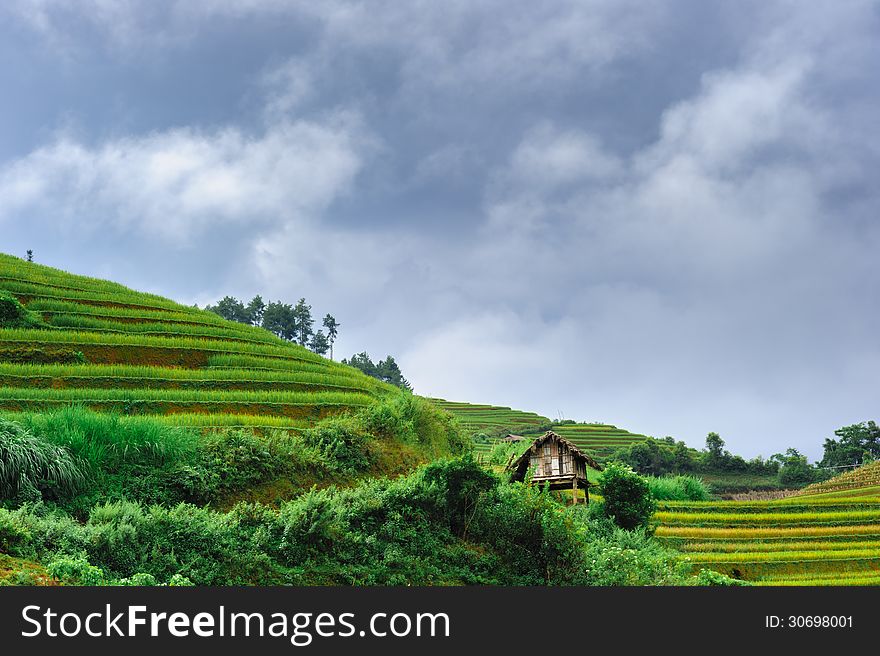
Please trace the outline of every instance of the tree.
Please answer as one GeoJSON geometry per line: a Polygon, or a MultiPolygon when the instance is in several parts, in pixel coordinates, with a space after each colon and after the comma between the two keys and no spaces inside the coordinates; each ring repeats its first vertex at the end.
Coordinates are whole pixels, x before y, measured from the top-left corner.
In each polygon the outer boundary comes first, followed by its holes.
{"type": "Polygon", "coordinates": [[[291,305],[282,303],[280,302],[270,302],[265,308],[262,317],[262,327],[279,337],[286,340],[294,340],[297,335],[297,325],[294,309],[291,305]]]}
{"type": "Polygon", "coordinates": [[[798,488],[809,484],[816,480],[816,471],[808,462],[806,457],[794,448],[788,448],[784,454],[774,454],[770,459],[779,463],[779,472],[778,476],[780,484],[787,487],[798,488]]]}
{"type": "Polygon", "coordinates": [[[723,460],[725,442],[723,440],[720,435],[714,432],[710,432],[707,436],[706,443],[707,456],[710,464],[717,466],[723,460]]]}
{"type": "Polygon", "coordinates": [[[599,479],[599,489],[604,501],[604,513],[622,528],[629,530],[647,526],[649,520],[656,508],[656,504],[646,480],[634,472],[627,466],[620,463],[613,462],[606,466],[599,479]]]}
{"type": "Polygon", "coordinates": [[[336,339],[340,325],[335,319],[335,318],[328,313],[324,318],[322,322],[323,327],[327,329],[327,338],[329,342],[330,358],[332,361],[333,357],[333,345],[336,339]]]}
{"type": "Polygon", "coordinates": [[[325,355],[330,347],[328,339],[324,334],[322,330],[318,330],[312,337],[309,346],[311,350],[320,355],[325,355]]]}
{"type": "Polygon", "coordinates": [[[379,362],[376,366],[377,375],[376,377],[383,381],[404,389],[412,390],[411,386],[403,376],[399,367],[392,356],[388,355],[385,360],[379,362]]]}
{"type": "Polygon", "coordinates": [[[296,322],[298,338],[298,343],[302,346],[306,345],[313,334],[312,327],[314,323],[311,312],[311,306],[306,304],[305,298],[301,298],[297,303],[293,310],[296,322]]]}
{"type": "Polygon", "coordinates": [[[349,360],[343,359],[341,364],[346,364],[358,369],[367,375],[375,378],[379,378],[379,375],[375,365],[365,351],[352,356],[349,360]]]}
{"type": "Polygon", "coordinates": [[[226,296],[214,306],[207,306],[206,309],[217,314],[225,319],[242,323],[250,323],[249,314],[243,303],[234,297],[226,296]]]}
{"type": "Polygon", "coordinates": [[[256,295],[249,303],[246,309],[248,317],[249,323],[255,326],[260,326],[262,323],[262,319],[266,306],[266,305],[260,295],[256,295]]]}
{"type": "Polygon", "coordinates": [[[860,464],[880,457],[880,429],[874,421],[869,421],[840,428],[834,432],[839,439],[826,439],[824,445],[824,454],[820,464],[826,467],[835,467],[843,465],[860,464]]]}
{"type": "Polygon", "coordinates": [[[33,252],[30,248],[26,251],[27,257],[27,262],[33,262],[33,252]]]}

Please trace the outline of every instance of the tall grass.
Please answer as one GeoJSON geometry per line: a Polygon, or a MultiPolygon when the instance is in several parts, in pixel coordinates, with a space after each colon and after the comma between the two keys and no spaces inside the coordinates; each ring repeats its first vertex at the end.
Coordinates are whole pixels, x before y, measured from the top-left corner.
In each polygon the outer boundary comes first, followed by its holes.
{"type": "Polygon", "coordinates": [[[0,283],[0,289],[5,289],[19,295],[54,300],[76,300],[100,304],[109,303],[149,309],[180,311],[188,308],[165,298],[133,292],[126,293],[120,292],[109,292],[87,291],[74,288],[35,283],[7,278],[1,278],[0,283]]]}
{"type": "Polygon", "coordinates": [[[46,487],[66,493],[73,493],[85,483],[86,476],[82,468],[66,449],[39,438],[31,432],[12,422],[0,418],[0,498],[10,499],[24,496],[26,499],[46,487]]]}
{"type": "Polygon", "coordinates": [[[290,369],[274,371],[233,369],[187,369],[130,365],[42,365],[7,363],[0,363],[0,385],[11,387],[112,387],[117,385],[131,387],[134,382],[142,381],[142,387],[158,386],[162,383],[183,383],[189,385],[227,383],[246,384],[250,383],[318,385],[350,389],[374,391],[376,387],[371,381],[376,380],[359,373],[319,367],[312,370],[290,369]]]}
{"type": "Polygon", "coordinates": [[[686,475],[657,477],[650,476],[646,478],[651,492],[655,499],[662,501],[674,500],[685,501],[708,501],[711,497],[710,488],[698,478],[686,475]]]}
{"type": "Polygon", "coordinates": [[[111,318],[206,324],[213,325],[226,325],[231,323],[214,313],[193,309],[188,311],[154,310],[142,310],[111,306],[98,306],[70,301],[37,298],[27,303],[27,308],[36,312],[51,314],[63,314],[89,316],[111,319],[111,318]]]}
{"type": "Polygon", "coordinates": [[[286,345],[287,343],[271,333],[260,328],[243,326],[237,329],[234,324],[223,326],[208,324],[174,323],[142,323],[122,322],[78,315],[58,314],[51,317],[50,325],[59,328],[93,331],[108,333],[119,333],[174,336],[232,340],[256,343],[267,343],[275,345],[286,345]]]}
{"type": "Polygon", "coordinates": [[[55,330],[8,329],[0,331],[0,343],[76,344],[110,346],[129,346],[185,349],[208,352],[260,355],[289,360],[302,360],[314,362],[330,362],[303,347],[290,343],[275,345],[200,339],[181,337],[162,337],[119,333],[111,336],[98,332],[55,330]]]}
{"type": "Polygon", "coordinates": [[[328,391],[316,392],[281,391],[154,389],[70,388],[66,389],[38,388],[17,388],[1,387],[0,392],[0,400],[41,401],[156,401],[183,402],[189,401],[202,402],[241,402],[319,405],[324,404],[333,404],[359,406],[371,403],[373,398],[365,393],[328,391]]]}
{"type": "Polygon", "coordinates": [[[118,415],[92,412],[81,407],[72,406],[46,412],[17,415],[17,420],[31,432],[40,436],[57,447],[62,447],[89,465],[92,472],[112,469],[125,461],[135,459],[158,466],[175,461],[196,449],[200,438],[197,433],[166,425],[146,418],[122,417],[118,415]]]}

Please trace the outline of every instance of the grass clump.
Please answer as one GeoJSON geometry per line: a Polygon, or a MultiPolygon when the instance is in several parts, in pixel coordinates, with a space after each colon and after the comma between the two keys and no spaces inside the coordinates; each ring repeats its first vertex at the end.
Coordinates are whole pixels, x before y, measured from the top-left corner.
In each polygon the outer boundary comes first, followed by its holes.
{"type": "Polygon", "coordinates": [[[18,501],[32,501],[43,498],[43,493],[51,493],[52,496],[73,494],[85,485],[87,477],[81,463],[65,449],[45,441],[16,423],[0,419],[0,498],[13,502],[18,501]]]}
{"type": "Polygon", "coordinates": [[[646,477],[651,494],[657,501],[707,501],[711,499],[711,488],[700,479],[689,475],[677,475],[679,476],[646,477]]]}

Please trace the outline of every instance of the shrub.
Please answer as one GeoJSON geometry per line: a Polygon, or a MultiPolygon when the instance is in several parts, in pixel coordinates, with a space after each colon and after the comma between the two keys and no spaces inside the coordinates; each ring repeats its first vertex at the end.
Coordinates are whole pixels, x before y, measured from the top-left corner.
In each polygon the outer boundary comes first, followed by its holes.
{"type": "Polygon", "coordinates": [[[371,462],[367,444],[368,436],[356,417],[333,417],[323,421],[314,427],[303,432],[303,441],[309,446],[318,450],[331,469],[344,473],[354,473],[367,469],[371,462]]]}
{"type": "Polygon", "coordinates": [[[38,328],[45,325],[37,313],[27,310],[18,300],[15,296],[5,290],[0,290],[0,327],[7,328],[38,328]]]}
{"type": "Polygon", "coordinates": [[[5,553],[18,556],[25,555],[30,552],[29,548],[31,539],[30,531],[19,515],[19,514],[0,508],[0,553],[5,553]]]}
{"type": "Polygon", "coordinates": [[[701,568],[699,574],[690,581],[691,585],[704,586],[746,586],[751,584],[746,581],[732,578],[715,571],[701,568]]]}
{"type": "Polygon", "coordinates": [[[103,570],[90,564],[84,555],[79,556],[62,556],[50,562],[46,569],[52,577],[63,583],[88,586],[97,586],[105,584],[106,578],[103,570]]]}
{"type": "Polygon", "coordinates": [[[124,578],[118,581],[118,584],[122,586],[155,586],[159,584],[156,579],[152,574],[142,573],[137,573],[128,578],[124,578]]]}
{"type": "Polygon", "coordinates": [[[622,528],[630,530],[646,526],[650,517],[656,508],[656,504],[653,498],[647,481],[639,475],[634,473],[628,466],[618,463],[610,463],[601,474],[599,481],[599,489],[604,501],[604,508],[606,515],[614,520],[616,524],[622,528]]]}

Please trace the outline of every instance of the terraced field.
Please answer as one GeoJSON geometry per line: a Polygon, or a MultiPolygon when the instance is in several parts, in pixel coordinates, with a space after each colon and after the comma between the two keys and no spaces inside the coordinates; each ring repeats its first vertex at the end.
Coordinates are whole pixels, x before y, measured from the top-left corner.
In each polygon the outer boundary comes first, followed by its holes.
{"type": "Polygon", "coordinates": [[[475,442],[475,449],[478,453],[491,450],[496,440],[508,433],[523,435],[537,435],[549,429],[551,422],[548,418],[529,412],[514,410],[508,407],[465,403],[434,398],[430,401],[454,415],[466,431],[474,435],[485,434],[490,438],[488,442],[475,442]]]}
{"type": "Polygon", "coordinates": [[[826,481],[811,485],[798,492],[798,497],[819,497],[824,498],[842,496],[880,496],[880,460],[846,472],[826,481]]]}
{"type": "Polygon", "coordinates": [[[756,501],[662,502],[654,518],[658,525],[655,536],[670,546],[684,552],[694,569],[707,568],[762,585],[880,585],[880,497],[875,493],[876,466],[871,465],[813,486],[810,493],[774,501],[756,501]]]}
{"type": "Polygon", "coordinates": [[[330,361],[257,327],[226,321],[212,313],[185,306],[158,296],[137,292],[115,283],[71,274],[0,254],[0,293],[7,292],[6,311],[15,313],[8,300],[9,293],[30,312],[27,322],[8,320],[0,326],[0,412],[7,414],[31,412],[76,403],[97,410],[158,417],[170,424],[204,427],[236,426],[300,429],[323,417],[371,403],[374,399],[395,390],[353,368],[330,361]]]}
{"type": "Polygon", "coordinates": [[[609,456],[616,448],[647,439],[644,435],[632,433],[612,425],[592,423],[588,424],[554,423],[549,419],[531,412],[526,412],[502,406],[483,405],[449,401],[441,399],[431,399],[433,402],[456,416],[464,427],[475,436],[482,434],[489,437],[489,441],[477,441],[474,448],[478,453],[491,451],[498,438],[510,433],[531,437],[536,436],[547,430],[552,430],[572,441],[580,448],[600,458],[609,456]]]}
{"type": "Polygon", "coordinates": [[[610,456],[616,449],[647,439],[646,435],[636,434],[612,425],[602,424],[553,424],[552,430],[574,443],[581,449],[589,452],[595,456],[601,458],[610,456]]]}

